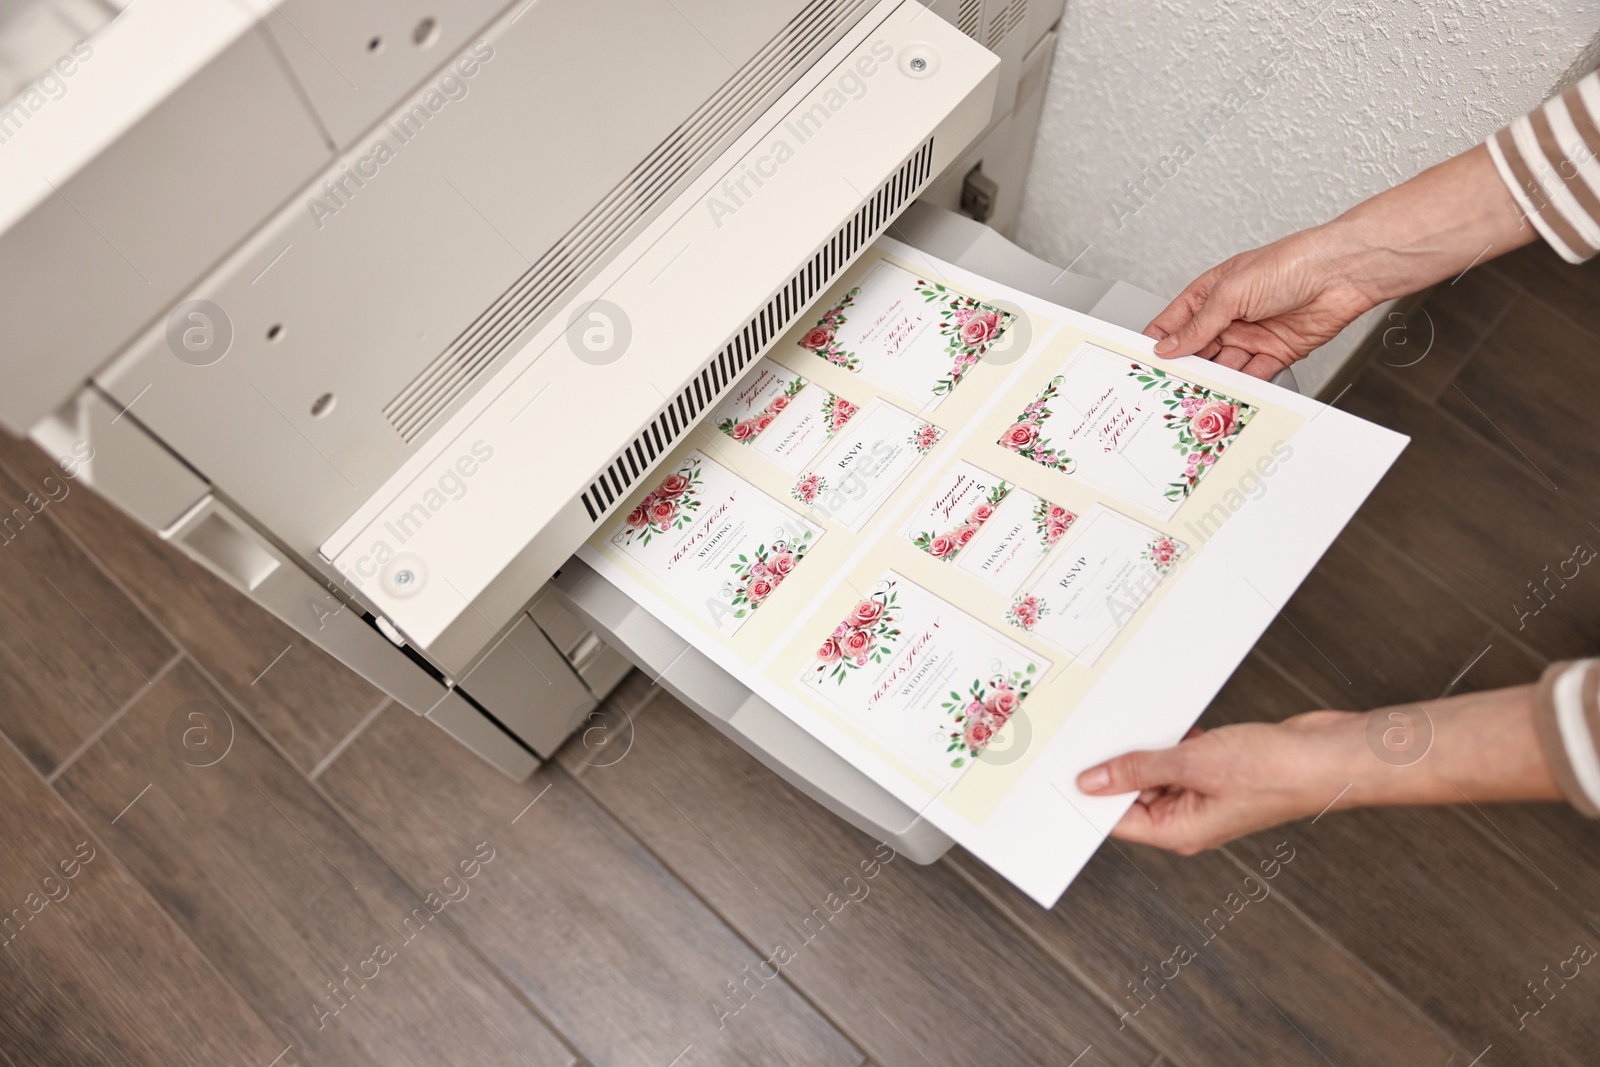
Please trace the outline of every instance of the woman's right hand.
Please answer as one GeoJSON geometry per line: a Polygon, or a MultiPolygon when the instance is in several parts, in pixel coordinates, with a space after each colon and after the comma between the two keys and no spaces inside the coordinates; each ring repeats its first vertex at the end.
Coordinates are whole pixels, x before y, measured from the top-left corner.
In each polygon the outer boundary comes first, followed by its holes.
{"type": "Polygon", "coordinates": [[[1378,303],[1338,263],[1349,258],[1332,226],[1295,233],[1268,245],[1235,256],[1199,276],[1142,331],[1158,341],[1154,352],[1163,357],[1195,354],[1261,379],[1269,379],[1336,335],[1345,326],[1378,303]]]}

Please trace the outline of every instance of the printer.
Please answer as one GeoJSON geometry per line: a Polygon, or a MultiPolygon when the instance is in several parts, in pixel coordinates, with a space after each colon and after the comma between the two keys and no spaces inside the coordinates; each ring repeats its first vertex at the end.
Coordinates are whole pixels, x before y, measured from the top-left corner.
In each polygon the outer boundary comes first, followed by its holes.
{"type": "MultiPolygon", "coordinates": [[[[819,803],[922,863],[939,856],[948,839],[572,556],[627,495],[862,252],[884,233],[1043,298],[1137,329],[1161,303],[1129,285],[1075,276],[1010,244],[1063,0],[488,0],[43,0],[16,5],[0,30],[8,104],[0,114],[0,305],[8,340],[0,354],[0,424],[69,462],[88,455],[81,480],[504,774],[524,778],[576,731],[594,732],[597,703],[634,665],[819,803]]],[[[605,744],[625,746],[627,723],[610,723],[605,744]]]]}

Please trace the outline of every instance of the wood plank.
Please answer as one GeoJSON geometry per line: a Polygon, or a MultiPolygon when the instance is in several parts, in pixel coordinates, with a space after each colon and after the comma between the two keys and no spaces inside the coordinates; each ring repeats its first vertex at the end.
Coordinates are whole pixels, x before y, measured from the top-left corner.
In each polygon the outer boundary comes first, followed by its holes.
{"type": "Polygon", "coordinates": [[[1412,435],[1413,441],[1359,512],[1359,519],[1450,587],[1458,596],[1546,658],[1565,658],[1589,654],[1600,645],[1600,575],[1586,574],[1553,593],[1536,615],[1521,615],[1539,606],[1528,585],[1571,556],[1575,543],[1597,539],[1586,510],[1568,495],[1554,493],[1525,463],[1511,461],[1453,418],[1420,402],[1383,374],[1368,374],[1350,392],[1341,406],[1360,416],[1412,435]]]}
{"type": "MultiPolygon", "coordinates": [[[[1567,959],[1587,928],[1575,904],[1526,864],[1518,863],[1475,831],[1459,811],[1442,808],[1390,808],[1335,812],[1247,837],[1228,848],[1250,865],[1272,857],[1277,844],[1287,840],[1297,858],[1285,867],[1274,887],[1281,896],[1429,1016],[1473,1056],[1492,1043],[1500,1062],[1563,1064],[1588,1062],[1571,1050],[1600,1047],[1600,1012],[1546,1011],[1537,1025],[1522,1026],[1510,1007],[1525,981],[1543,977],[1542,967],[1567,959]]],[[[1278,719],[1295,712],[1294,687],[1253,655],[1223,690],[1206,717],[1208,724],[1278,719]]],[[[1600,937],[1588,942],[1600,950],[1600,937]]]]}
{"type": "Polygon", "coordinates": [[[1501,1063],[1577,1064],[1594,1062],[1585,1051],[1600,1047],[1600,1015],[1575,990],[1525,1027],[1513,1007],[1517,998],[1532,1001],[1523,983],[1539,980],[1569,957],[1579,941],[1600,949],[1595,933],[1544,881],[1473,837],[1459,817],[1447,810],[1395,808],[1330,813],[1314,824],[1306,822],[1244,840],[1237,850],[1252,863],[1266,857],[1278,842],[1288,839],[1297,856],[1278,881],[1283,896],[1442,1025],[1474,1056],[1491,1044],[1501,1063]]]}
{"type": "MultiPolygon", "coordinates": [[[[119,582],[199,661],[280,746],[300,770],[309,771],[383,699],[382,693],[304,638],[81,485],[74,485],[69,496],[47,512],[70,529],[119,582]]],[[[20,442],[0,431],[0,462],[12,470],[45,473],[52,462],[30,442],[20,442]]]]}
{"type": "Polygon", "coordinates": [[[1446,587],[1392,549],[1359,522],[1346,528],[1257,644],[1260,650],[1325,696],[1329,707],[1356,710],[1437,697],[1476,651],[1481,651],[1487,626],[1484,617],[1462,603],[1446,587]]]}
{"type": "MultiPolygon", "coordinates": [[[[1520,298],[1481,343],[1477,351],[1439,398],[1439,406],[1450,412],[1510,460],[1531,464],[1570,498],[1592,500],[1600,495],[1600,437],[1593,432],[1600,389],[1594,370],[1600,339],[1582,330],[1539,299],[1520,298]]],[[[1600,547],[1600,531],[1589,529],[1587,540],[1600,547]]]]}
{"type": "Polygon", "coordinates": [[[16,748],[0,739],[0,920],[0,1055],[19,1065],[52,1065],[198,1063],[268,1064],[285,1045],[181,933],[111,854],[99,833],[102,822],[92,832],[54,794],[16,748]]]}
{"type": "Polygon", "coordinates": [[[22,484],[0,472],[0,589],[0,727],[38,770],[48,774],[145,685],[177,651],[148,619],[46,516],[72,502],[84,490],[45,467],[22,484]]]}
{"type": "Polygon", "coordinates": [[[1522,685],[1535,681],[1542,673],[1547,661],[1526,649],[1501,627],[1491,627],[1472,654],[1452,676],[1452,683],[1441,696],[1522,685]]]}
{"type": "MultiPolygon", "coordinates": [[[[1156,1052],[1143,1038],[1119,1028],[1108,992],[1087,990],[943,863],[921,868],[902,857],[880,862],[879,845],[802,796],[670,697],[662,695],[635,716],[635,742],[627,758],[608,768],[593,767],[580,781],[754,944],[778,958],[782,972],[850,1034],[873,1061],[891,1067],[961,1064],[1069,1063],[1093,1046],[1083,1063],[1148,1064],[1156,1052]]],[[[746,1025],[746,1007],[729,1022],[730,1028],[746,1025]]]]}
{"type": "Polygon", "coordinates": [[[457,842],[492,839],[500,851],[480,890],[450,909],[453,922],[594,1064],[669,1064],[682,1055],[682,1064],[859,1064],[863,1056],[783,980],[767,981],[750,1009],[724,1028],[713,1009],[725,981],[744,981],[761,962],[757,954],[559,768],[547,766],[526,783],[509,782],[405,710],[386,709],[326,771],[320,780],[358,829],[416,886],[429,882],[456,861],[457,842]]]}
{"type": "Polygon", "coordinates": [[[461,941],[448,922],[457,906],[449,897],[475,898],[493,878],[501,839],[451,835],[439,845],[450,858],[431,869],[416,892],[411,892],[308,783],[241,718],[223,713],[224,699],[186,662],[147,694],[57,781],[62,793],[86,821],[100,828],[110,848],[285,1042],[257,1062],[260,1067],[288,1042],[301,1065],[390,1066],[464,1062],[522,1067],[571,1064],[575,1058],[528,1007],[461,941]],[[117,817],[135,794],[138,803],[117,817]]]}
{"type": "Polygon", "coordinates": [[[1464,1051],[1417,1009],[1284,903],[1275,891],[1285,866],[1276,856],[1261,867],[1240,864],[1220,850],[1185,858],[1150,848],[1122,843],[1101,848],[1053,911],[1044,911],[963,850],[949,859],[1000,911],[1114,995],[1120,1023],[1145,1036],[1177,1063],[1200,1064],[1444,1063],[1464,1051]]]}
{"type": "Polygon", "coordinates": [[[1507,285],[1499,276],[1480,270],[1470,270],[1454,282],[1443,282],[1431,291],[1419,307],[1399,319],[1391,315],[1380,325],[1378,363],[1389,369],[1396,379],[1423,399],[1434,400],[1447,389],[1460,369],[1475,352],[1479,342],[1517,297],[1517,289],[1507,285]]]}
{"type": "Polygon", "coordinates": [[[1502,285],[1539,299],[1569,318],[1579,327],[1600,337],[1600,302],[1595,301],[1595,293],[1600,290],[1600,260],[1592,260],[1579,266],[1567,263],[1541,240],[1504,256],[1487,261],[1482,267],[1497,278],[1502,285]]]}

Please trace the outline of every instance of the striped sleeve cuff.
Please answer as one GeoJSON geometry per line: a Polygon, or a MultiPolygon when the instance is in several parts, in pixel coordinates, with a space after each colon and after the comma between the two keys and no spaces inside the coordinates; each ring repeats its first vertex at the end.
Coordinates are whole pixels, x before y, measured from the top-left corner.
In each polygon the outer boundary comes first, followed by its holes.
{"type": "Polygon", "coordinates": [[[1535,722],[1544,755],[1565,796],[1574,807],[1590,818],[1600,817],[1600,719],[1600,658],[1551,664],[1544,672],[1536,689],[1535,704],[1535,722]]]}
{"type": "Polygon", "coordinates": [[[1498,171],[1525,216],[1552,247],[1568,262],[1580,263],[1592,257],[1600,247],[1600,142],[1600,72],[1592,72],[1565,92],[1503,128],[1486,142],[1498,171]]]}

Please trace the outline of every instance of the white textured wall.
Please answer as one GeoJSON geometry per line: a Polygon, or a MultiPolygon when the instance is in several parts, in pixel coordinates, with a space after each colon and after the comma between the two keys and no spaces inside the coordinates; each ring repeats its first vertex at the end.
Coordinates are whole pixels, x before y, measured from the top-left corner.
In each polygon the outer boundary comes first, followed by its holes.
{"type": "MultiPolygon", "coordinates": [[[[1016,240],[1036,254],[1089,275],[1120,278],[1171,298],[1199,272],[1237,252],[1331,217],[1364,198],[1478,142],[1511,117],[1535,105],[1572,70],[1594,61],[1590,44],[1600,27],[1600,0],[1068,0],[1016,240]],[[1143,183],[1132,196],[1123,183],[1143,183]]],[[[1361,339],[1355,326],[1296,369],[1305,392],[1313,392],[1361,339]]]]}

